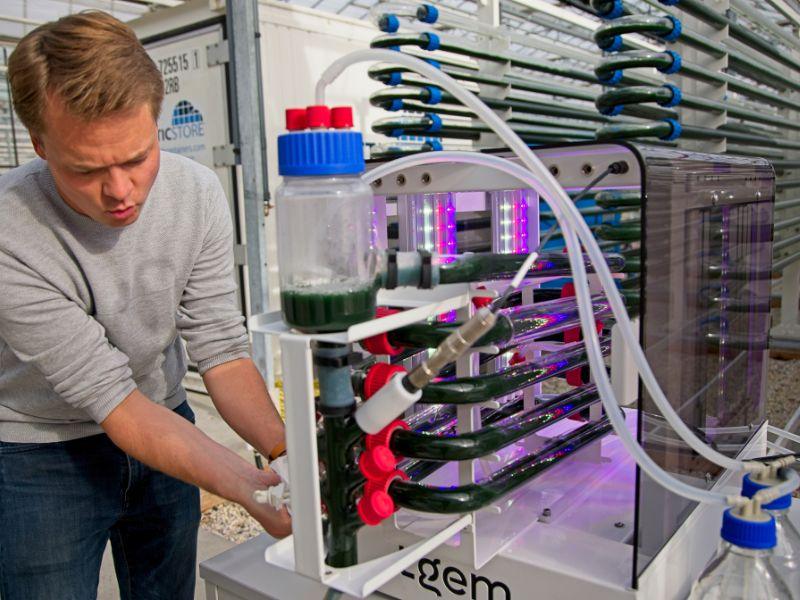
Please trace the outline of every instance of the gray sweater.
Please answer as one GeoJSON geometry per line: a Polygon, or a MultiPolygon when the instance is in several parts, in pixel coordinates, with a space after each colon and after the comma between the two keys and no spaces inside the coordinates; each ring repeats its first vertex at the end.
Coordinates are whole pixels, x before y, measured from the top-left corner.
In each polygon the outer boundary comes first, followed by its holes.
{"type": "Polygon", "coordinates": [[[46,162],[37,160],[0,176],[0,442],[50,442],[67,440],[102,433],[99,423],[136,388],[155,402],[173,409],[186,399],[181,383],[186,370],[185,348],[202,373],[216,365],[249,355],[249,339],[236,303],[230,210],[218,180],[211,170],[178,155],[162,152],[160,171],[136,222],[124,228],[109,228],[73,211],[59,196],[46,162]]]}

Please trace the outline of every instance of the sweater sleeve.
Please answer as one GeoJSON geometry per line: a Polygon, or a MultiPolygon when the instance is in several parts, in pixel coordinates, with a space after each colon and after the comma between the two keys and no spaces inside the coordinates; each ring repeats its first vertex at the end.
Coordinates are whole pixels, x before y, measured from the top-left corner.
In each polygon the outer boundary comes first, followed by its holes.
{"type": "Polygon", "coordinates": [[[0,251],[0,336],[20,361],[34,365],[57,394],[72,407],[84,410],[95,422],[100,423],[136,388],[127,356],[109,343],[103,326],[89,315],[83,308],[29,266],[8,253],[0,251]]]}
{"type": "Polygon", "coordinates": [[[234,277],[233,240],[231,216],[223,190],[216,177],[210,175],[208,203],[206,209],[206,229],[200,250],[183,293],[178,312],[177,326],[185,342],[190,359],[196,363],[201,374],[213,367],[236,359],[249,357],[249,340],[241,310],[237,306],[236,296],[237,288],[234,277]]]}

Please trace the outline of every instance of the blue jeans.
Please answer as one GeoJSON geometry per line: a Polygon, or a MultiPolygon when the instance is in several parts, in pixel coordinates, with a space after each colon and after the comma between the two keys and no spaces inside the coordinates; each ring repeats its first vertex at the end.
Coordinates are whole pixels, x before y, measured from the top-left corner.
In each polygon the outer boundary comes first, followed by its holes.
{"type": "MultiPolygon", "coordinates": [[[[121,599],[187,600],[194,598],[197,533],[200,516],[198,489],[152,469],[122,452],[104,434],[65,442],[33,444],[0,443],[0,599],[5,600],[87,600],[96,598],[100,565],[105,546],[110,539],[121,599]]],[[[193,422],[193,413],[185,402],[174,411],[193,422]]]]}

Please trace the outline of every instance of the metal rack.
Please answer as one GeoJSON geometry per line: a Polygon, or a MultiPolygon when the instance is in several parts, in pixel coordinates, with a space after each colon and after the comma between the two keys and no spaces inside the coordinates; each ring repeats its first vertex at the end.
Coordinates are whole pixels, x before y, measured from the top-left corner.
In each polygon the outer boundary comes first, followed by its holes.
{"type": "MultiPolygon", "coordinates": [[[[372,10],[372,18],[384,33],[374,40],[373,47],[393,48],[425,58],[475,91],[488,105],[498,111],[524,140],[534,145],[583,140],[639,139],[693,150],[768,158],[777,171],[774,276],[782,311],[772,332],[777,344],[800,347],[800,203],[797,199],[800,165],[800,39],[797,34],[800,14],[783,2],[755,2],[748,0],[679,1],[566,0],[558,3],[535,0],[496,0],[483,5],[462,4],[458,9],[410,0],[378,3],[372,10]]],[[[390,86],[373,95],[371,102],[398,115],[375,121],[373,130],[404,140],[400,145],[386,144],[378,150],[386,155],[451,146],[498,147],[498,140],[463,107],[419,77],[386,64],[371,68],[371,77],[390,86]]]]}

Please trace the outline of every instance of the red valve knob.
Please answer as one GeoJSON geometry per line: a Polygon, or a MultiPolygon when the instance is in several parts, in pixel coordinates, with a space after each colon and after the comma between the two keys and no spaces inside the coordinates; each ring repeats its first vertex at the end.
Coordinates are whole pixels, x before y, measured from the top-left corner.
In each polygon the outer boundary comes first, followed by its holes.
{"type": "Polygon", "coordinates": [[[309,128],[329,128],[331,124],[331,116],[329,107],[321,105],[316,105],[314,106],[309,106],[306,110],[309,128]]]}
{"type": "Polygon", "coordinates": [[[331,124],[334,129],[347,129],[352,128],[354,124],[353,113],[353,109],[348,106],[341,106],[331,108],[331,124]]]}
{"type": "Polygon", "coordinates": [[[363,397],[366,400],[370,398],[387,383],[394,376],[399,373],[406,373],[406,369],[399,365],[392,365],[388,363],[377,363],[370,367],[364,380],[362,389],[363,397]]]}
{"type": "Polygon", "coordinates": [[[358,464],[361,472],[368,480],[377,480],[382,479],[388,474],[394,471],[397,465],[397,459],[388,447],[389,446],[381,445],[366,450],[360,455],[358,464]]]}
{"type": "MultiPolygon", "coordinates": [[[[387,332],[363,340],[359,343],[363,348],[372,354],[395,356],[401,353],[403,349],[395,346],[390,343],[387,332]]],[[[376,318],[380,318],[394,314],[400,311],[386,307],[378,307],[376,311],[376,318]]]]}
{"type": "Polygon", "coordinates": [[[308,125],[306,108],[291,108],[285,110],[286,122],[286,129],[289,131],[298,131],[306,129],[308,125]]]}
{"type": "Polygon", "coordinates": [[[395,507],[393,500],[388,493],[380,491],[365,494],[357,503],[357,511],[359,516],[364,523],[369,526],[375,526],[379,524],[394,513],[395,507]]]}
{"type": "Polygon", "coordinates": [[[381,480],[368,480],[364,488],[364,495],[358,503],[357,508],[360,517],[365,524],[373,526],[378,524],[395,512],[395,506],[393,501],[388,493],[389,488],[392,482],[397,479],[406,480],[410,478],[402,471],[396,470],[387,474],[381,480]]]}

